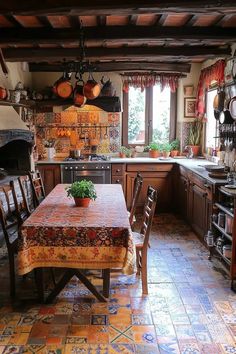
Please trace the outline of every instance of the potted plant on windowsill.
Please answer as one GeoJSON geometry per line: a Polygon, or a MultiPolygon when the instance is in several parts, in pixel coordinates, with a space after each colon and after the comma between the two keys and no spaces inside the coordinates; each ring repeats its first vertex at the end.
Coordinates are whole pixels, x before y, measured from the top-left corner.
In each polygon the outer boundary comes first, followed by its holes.
{"type": "Polygon", "coordinates": [[[97,197],[95,187],[92,181],[88,180],[80,180],[82,181],[77,181],[73,183],[68,187],[66,189],[68,198],[69,197],[73,197],[75,202],[76,206],[84,207],[88,207],[90,202],[90,200],[95,200],[97,197]]]}
{"type": "Polygon", "coordinates": [[[128,148],[124,146],[121,146],[119,152],[119,156],[120,158],[131,157],[132,151],[128,148]]]}
{"type": "Polygon", "coordinates": [[[149,157],[154,158],[156,158],[160,156],[160,147],[159,143],[155,142],[151,142],[149,145],[149,157]]]}
{"type": "Polygon", "coordinates": [[[203,126],[203,122],[204,122],[202,118],[195,118],[193,122],[190,123],[190,127],[188,141],[188,146],[192,148],[193,154],[195,156],[199,155],[200,149],[201,139],[203,126]]]}
{"type": "Polygon", "coordinates": [[[162,145],[160,149],[162,153],[162,155],[164,158],[168,158],[170,155],[171,148],[171,144],[169,143],[166,143],[162,144],[162,145]]]}
{"type": "Polygon", "coordinates": [[[180,146],[180,140],[178,139],[173,140],[170,144],[171,146],[171,150],[170,153],[171,157],[174,157],[178,155],[179,154],[180,146]]]}

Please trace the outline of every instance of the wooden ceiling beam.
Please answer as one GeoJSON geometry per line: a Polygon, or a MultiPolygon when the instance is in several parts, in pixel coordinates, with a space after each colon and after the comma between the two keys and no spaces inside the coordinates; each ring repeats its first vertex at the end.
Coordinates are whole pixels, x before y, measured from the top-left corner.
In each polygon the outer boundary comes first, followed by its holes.
{"type": "MultiPolygon", "coordinates": [[[[130,26],[109,26],[88,27],[84,28],[85,43],[94,42],[94,40],[101,41],[131,41],[133,40],[138,41],[167,40],[190,40],[194,39],[199,40],[217,40],[235,41],[236,35],[236,27],[227,27],[223,28],[219,27],[193,27],[149,26],[130,26]]],[[[66,28],[62,29],[44,28],[17,28],[0,28],[0,45],[20,45],[33,43],[44,44],[58,44],[69,42],[78,41],[80,32],[79,27],[75,28],[66,28]]]]}
{"type": "MultiPolygon", "coordinates": [[[[207,47],[201,46],[193,46],[165,47],[157,46],[155,47],[132,47],[110,48],[99,47],[95,48],[86,48],[86,59],[91,60],[108,60],[131,59],[137,60],[151,58],[167,57],[167,56],[180,58],[189,57],[187,58],[203,56],[209,57],[220,56],[231,56],[231,47],[226,47],[220,48],[216,46],[207,47]]],[[[78,49],[58,48],[47,49],[41,48],[8,48],[3,50],[6,61],[26,61],[30,62],[35,61],[52,60],[57,61],[59,57],[60,59],[78,60],[80,55],[78,49]]]]}
{"type": "Polygon", "coordinates": [[[178,13],[183,12],[187,13],[191,12],[195,13],[214,12],[236,12],[234,0],[208,0],[207,2],[203,0],[181,0],[183,1],[174,0],[170,1],[166,0],[149,0],[145,2],[142,0],[120,0],[115,3],[108,0],[93,0],[89,1],[85,0],[81,0],[78,5],[78,0],[60,0],[54,1],[50,0],[46,0],[39,2],[34,2],[30,0],[21,1],[17,0],[13,0],[9,1],[1,2],[0,7],[0,14],[21,15],[70,15],[106,15],[126,15],[165,12],[169,13],[178,12],[178,13]]]}
{"type": "MultiPolygon", "coordinates": [[[[93,63],[90,64],[95,68],[94,71],[98,72],[121,71],[128,71],[141,70],[145,71],[166,72],[172,72],[189,73],[191,69],[191,64],[179,63],[173,63],[137,62],[115,62],[93,63]]],[[[63,72],[65,67],[61,64],[34,63],[29,63],[29,72],[63,72]]]]}

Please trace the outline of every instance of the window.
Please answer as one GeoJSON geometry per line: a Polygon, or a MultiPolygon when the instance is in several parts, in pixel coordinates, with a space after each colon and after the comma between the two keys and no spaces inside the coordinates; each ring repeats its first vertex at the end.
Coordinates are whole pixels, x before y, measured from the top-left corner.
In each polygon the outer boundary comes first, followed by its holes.
{"type": "Polygon", "coordinates": [[[219,135],[218,134],[218,120],[215,119],[213,106],[213,102],[215,97],[217,93],[217,89],[213,89],[215,90],[208,91],[206,97],[207,102],[206,107],[206,114],[207,118],[206,129],[206,148],[215,148],[218,144],[218,140],[214,138],[219,135]]]}
{"type": "Polygon", "coordinates": [[[175,139],[176,103],[176,94],[170,93],[170,88],[165,88],[162,92],[159,85],[154,86],[146,89],[142,92],[140,88],[129,87],[129,93],[124,93],[123,132],[123,145],[148,145],[153,140],[161,143],[175,139]]]}

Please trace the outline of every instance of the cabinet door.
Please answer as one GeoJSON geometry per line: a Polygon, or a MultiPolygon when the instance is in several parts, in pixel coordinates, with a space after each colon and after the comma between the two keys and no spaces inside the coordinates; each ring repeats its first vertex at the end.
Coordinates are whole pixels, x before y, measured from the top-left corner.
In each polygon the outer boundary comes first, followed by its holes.
{"type": "Polygon", "coordinates": [[[193,185],[192,190],[192,206],[191,208],[192,212],[191,223],[193,228],[199,236],[203,238],[205,234],[206,226],[206,198],[207,194],[205,190],[195,185],[193,185]]]}
{"type": "MultiPolygon", "coordinates": [[[[171,175],[166,172],[142,172],[141,174],[143,178],[143,184],[138,203],[137,211],[142,211],[145,202],[148,186],[150,185],[158,191],[158,195],[157,208],[158,211],[166,211],[171,209],[171,175]]],[[[128,210],[131,206],[131,202],[133,197],[133,192],[134,180],[137,174],[129,172],[127,175],[127,184],[126,189],[127,193],[126,194],[127,206],[128,210]]]]}
{"type": "Polygon", "coordinates": [[[53,188],[58,184],[61,183],[61,179],[60,166],[58,165],[53,165],[47,164],[49,165],[38,165],[37,168],[40,171],[43,181],[46,195],[50,193],[53,188]]]}
{"type": "Polygon", "coordinates": [[[188,207],[188,179],[181,175],[180,174],[178,182],[177,199],[177,211],[185,220],[187,219],[188,207]]]}

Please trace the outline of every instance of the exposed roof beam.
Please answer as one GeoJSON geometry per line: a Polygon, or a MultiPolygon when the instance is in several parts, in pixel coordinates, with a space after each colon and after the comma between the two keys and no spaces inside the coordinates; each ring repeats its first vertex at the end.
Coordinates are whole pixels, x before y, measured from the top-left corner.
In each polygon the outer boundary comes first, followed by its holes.
{"type": "MultiPolygon", "coordinates": [[[[227,27],[223,28],[219,27],[190,27],[144,26],[109,26],[90,27],[84,28],[85,40],[86,44],[94,40],[107,41],[112,40],[113,42],[118,41],[134,41],[168,40],[189,40],[193,39],[200,40],[226,40],[235,41],[236,35],[236,27],[227,27]]],[[[38,29],[32,28],[0,28],[0,45],[17,45],[33,43],[44,44],[54,44],[78,41],[79,39],[79,28],[65,28],[61,29],[43,28],[38,29]]]]}
{"type": "MultiPolygon", "coordinates": [[[[191,64],[179,63],[164,63],[142,62],[115,62],[94,63],[90,64],[95,67],[94,71],[98,72],[119,71],[139,70],[161,72],[174,72],[189,73],[191,68],[191,64]]],[[[29,72],[63,72],[64,68],[63,64],[29,63],[29,72]]]]}
{"type": "Polygon", "coordinates": [[[34,2],[31,0],[20,1],[16,0],[1,2],[0,7],[0,14],[27,15],[89,15],[93,14],[100,15],[113,15],[118,13],[121,15],[130,15],[134,14],[166,12],[170,13],[177,12],[195,12],[193,13],[200,12],[230,12],[235,11],[235,0],[217,0],[219,1],[211,0],[206,1],[200,0],[187,0],[183,1],[174,0],[170,1],[166,0],[149,0],[145,2],[142,0],[121,0],[116,2],[112,2],[109,0],[93,0],[89,1],[85,0],[81,0],[78,5],[78,0],[58,0],[56,1],[46,0],[39,2],[34,2]]]}
{"type": "MultiPolygon", "coordinates": [[[[157,47],[136,47],[135,50],[131,47],[111,48],[102,48],[104,47],[90,48],[86,48],[86,58],[90,60],[107,60],[132,59],[136,60],[150,58],[148,59],[165,57],[167,56],[180,58],[187,57],[198,57],[203,55],[208,57],[219,56],[230,56],[232,48],[228,47],[221,48],[214,46],[209,47],[197,46],[165,47],[155,46],[157,47]]],[[[78,49],[58,48],[49,49],[39,48],[21,48],[23,49],[15,48],[8,48],[3,50],[6,61],[26,61],[30,62],[34,61],[53,60],[57,61],[59,57],[71,60],[76,60],[80,57],[78,49]]]]}

